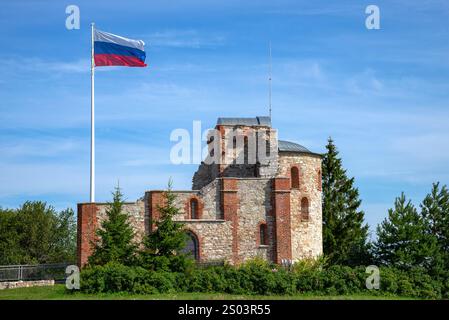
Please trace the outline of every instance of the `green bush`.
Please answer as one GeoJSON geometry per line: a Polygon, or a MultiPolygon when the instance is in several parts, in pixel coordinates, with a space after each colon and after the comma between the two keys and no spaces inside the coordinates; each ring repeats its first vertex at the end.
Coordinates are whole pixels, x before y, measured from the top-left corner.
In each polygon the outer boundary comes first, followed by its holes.
{"type": "Polygon", "coordinates": [[[416,296],[424,298],[433,299],[438,299],[443,297],[443,282],[437,280],[432,278],[429,274],[427,274],[423,268],[413,268],[404,275],[408,277],[413,289],[412,293],[411,291],[412,296],[416,296]]]}
{"type": "Polygon", "coordinates": [[[86,268],[81,274],[81,288],[84,292],[91,293],[104,293],[125,292],[147,294],[173,292],[177,292],[177,281],[176,273],[164,272],[155,272],[146,270],[140,267],[130,267],[114,263],[110,263],[103,266],[95,266],[86,268]]]}
{"type": "Polygon", "coordinates": [[[361,283],[357,274],[360,270],[353,268],[345,266],[334,265],[322,271],[323,273],[322,279],[323,281],[323,285],[322,290],[324,289],[326,293],[336,295],[343,295],[353,293],[358,293],[365,287],[364,283],[361,283]]]}
{"type": "Polygon", "coordinates": [[[276,275],[274,275],[276,269],[271,269],[268,263],[262,260],[256,259],[243,264],[239,269],[239,272],[244,280],[243,282],[248,294],[257,294],[261,295],[274,293],[273,292],[275,285],[275,279],[276,275]]]}
{"type": "Polygon", "coordinates": [[[380,290],[391,293],[392,294],[398,294],[399,285],[398,284],[398,277],[399,271],[393,268],[381,268],[380,271],[380,290]]]}
{"type": "Polygon", "coordinates": [[[436,299],[448,296],[449,281],[433,279],[421,269],[413,269],[409,271],[403,271],[392,268],[380,268],[380,290],[368,290],[365,286],[365,282],[368,275],[365,271],[365,267],[353,267],[335,265],[327,267],[312,264],[295,266],[291,270],[259,260],[253,260],[237,267],[228,265],[202,268],[194,268],[186,272],[153,271],[139,267],[124,266],[116,263],[110,263],[103,266],[91,266],[83,270],[81,274],[81,289],[88,293],[102,293],[123,292],[143,294],[182,292],[222,293],[256,295],[290,295],[307,293],[321,295],[343,295],[368,293],[372,295],[395,295],[436,299]]]}
{"type": "Polygon", "coordinates": [[[161,272],[157,272],[145,271],[141,278],[135,280],[141,280],[135,282],[134,287],[134,292],[136,293],[161,293],[176,292],[177,287],[176,282],[176,275],[177,274],[163,271],[161,272]],[[147,291],[151,292],[147,292],[144,290],[140,291],[135,288],[139,288],[139,283],[144,283],[147,291]]]}
{"type": "Polygon", "coordinates": [[[224,290],[225,293],[234,294],[247,294],[247,289],[246,289],[249,285],[249,280],[246,276],[239,272],[239,270],[232,266],[226,265],[223,267],[214,267],[215,272],[220,275],[224,282],[225,289],[224,290]]]}

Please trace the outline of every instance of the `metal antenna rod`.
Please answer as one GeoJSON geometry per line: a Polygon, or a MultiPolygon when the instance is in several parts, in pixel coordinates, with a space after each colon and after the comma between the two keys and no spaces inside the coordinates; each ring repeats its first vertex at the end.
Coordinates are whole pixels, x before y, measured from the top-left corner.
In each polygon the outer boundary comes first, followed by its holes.
{"type": "Polygon", "coordinates": [[[271,43],[271,39],[269,42],[269,116],[271,120],[272,112],[272,83],[271,85],[272,79],[272,62],[271,43]]]}
{"type": "Polygon", "coordinates": [[[91,137],[90,172],[90,201],[91,203],[95,202],[95,115],[94,82],[95,69],[94,52],[94,38],[95,24],[91,22],[91,137]]]}

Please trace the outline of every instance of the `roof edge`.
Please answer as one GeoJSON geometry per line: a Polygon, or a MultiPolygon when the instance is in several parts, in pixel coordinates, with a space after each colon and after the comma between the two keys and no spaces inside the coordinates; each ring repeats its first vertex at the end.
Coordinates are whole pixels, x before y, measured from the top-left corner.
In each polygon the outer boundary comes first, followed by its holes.
{"type": "Polygon", "coordinates": [[[216,125],[219,126],[261,126],[270,127],[272,126],[271,121],[271,117],[267,116],[258,116],[254,117],[218,117],[216,125]]]}

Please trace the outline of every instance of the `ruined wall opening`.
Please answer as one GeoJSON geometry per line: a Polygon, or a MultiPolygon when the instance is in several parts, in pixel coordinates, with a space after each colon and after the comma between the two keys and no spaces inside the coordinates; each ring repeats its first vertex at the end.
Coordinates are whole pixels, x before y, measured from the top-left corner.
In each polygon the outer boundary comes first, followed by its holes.
{"type": "Polygon", "coordinates": [[[199,243],[198,238],[192,231],[188,231],[186,232],[187,238],[186,245],[183,250],[183,254],[184,253],[192,254],[190,255],[197,261],[201,260],[200,259],[199,248],[199,243]]]}
{"type": "Polygon", "coordinates": [[[298,167],[294,166],[292,167],[291,168],[290,176],[291,182],[291,188],[294,189],[299,189],[299,171],[298,167]]]}
{"type": "Polygon", "coordinates": [[[198,200],[196,199],[191,199],[190,202],[190,219],[199,219],[198,206],[198,200]]]}
{"type": "Polygon", "coordinates": [[[305,196],[301,201],[301,220],[306,221],[310,220],[309,219],[309,202],[307,198],[305,196]]]}
{"type": "Polygon", "coordinates": [[[245,165],[249,164],[249,156],[248,151],[249,153],[248,141],[248,137],[246,136],[244,136],[244,163],[245,165]]]}
{"type": "Polygon", "coordinates": [[[321,170],[318,170],[317,175],[317,187],[318,191],[322,191],[322,174],[321,170]]]}
{"type": "Polygon", "coordinates": [[[259,226],[259,245],[268,245],[268,233],[267,224],[265,223],[261,223],[259,226]]]}

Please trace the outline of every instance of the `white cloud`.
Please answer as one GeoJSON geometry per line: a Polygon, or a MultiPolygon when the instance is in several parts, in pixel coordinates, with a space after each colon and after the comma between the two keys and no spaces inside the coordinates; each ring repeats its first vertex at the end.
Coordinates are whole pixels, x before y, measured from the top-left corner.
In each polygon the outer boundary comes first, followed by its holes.
{"type": "Polygon", "coordinates": [[[20,57],[16,57],[13,59],[0,59],[0,68],[4,70],[8,70],[11,72],[36,72],[55,73],[53,72],[62,73],[90,73],[90,59],[81,59],[73,61],[56,61],[46,60],[39,58],[34,57],[28,58],[20,57]]]}
{"type": "Polygon", "coordinates": [[[46,157],[63,156],[80,149],[80,141],[73,139],[60,139],[52,137],[47,137],[44,139],[11,139],[11,141],[6,140],[0,146],[0,154],[2,154],[2,161],[9,158],[46,157]]]}
{"type": "Polygon", "coordinates": [[[318,6],[315,2],[310,2],[304,1],[301,4],[299,9],[295,9],[291,8],[287,9],[269,9],[267,13],[274,14],[284,15],[305,16],[352,16],[359,15],[365,11],[363,5],[350,4],[346,4],[339,2],[337,3],[327,2],[318,6]],[[311,7],[310,4],[314,4],[311,7]]]}
{"type": "Polygon", "coordinates": [[[225,37],[220,35],[203,34],[195,30],[166,30],[153,33],[148,35],[142,36],[143,38],[148,39],[146,45],[150,46],[163,47],[188,48],[214,47],[223,45],[225,42],[225,37]]]}

